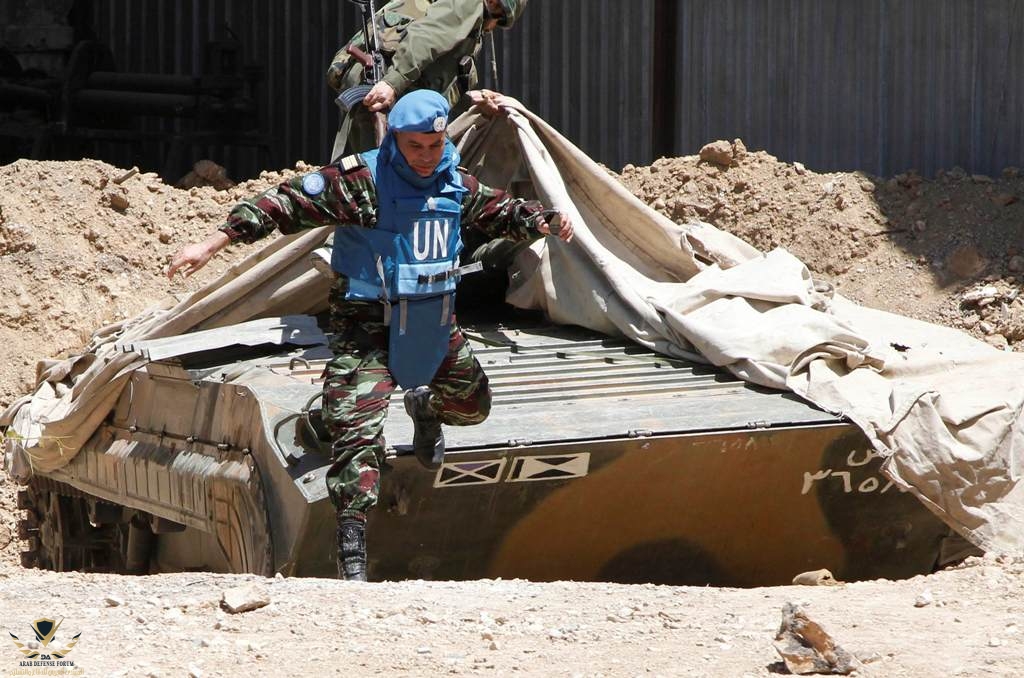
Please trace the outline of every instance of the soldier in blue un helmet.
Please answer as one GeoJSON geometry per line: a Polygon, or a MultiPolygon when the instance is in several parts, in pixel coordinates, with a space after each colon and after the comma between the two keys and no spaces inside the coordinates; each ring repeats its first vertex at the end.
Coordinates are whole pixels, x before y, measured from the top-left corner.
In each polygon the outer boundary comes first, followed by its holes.
{"type": "MultiPolygon", "coordinates": [[[[547,212],[539,202],[522,200],[487,186],[458,168],[459,154],[446,135],[449,101],[433,90],[416,90],[399,99],[388,116],[389,128],[379,149],[346,157],[315,172],[288,181],[234,207],[223,226],[206,241],[186,246],[174,256],[167,273],[192,274],[231,241],[252,242],[278,229],[285,234],[332,224],[335,228],[332,268],[336,276],[330,294],[331,360],[325,369],[323,418],[331,436],[333,464],[327,474],[327,487],[337,512],[339,577],[366,580],[365,521],[378,496],[385,443],[382,433],[392,392],[399,386],[405,390],[404,405],[415,424],[413,450],[418,459],[429,468],[438,468],[444,456],[443,425],[469,425],[482,422],[490,412],[491,394],[487,379],[453,315],[455,285],[459,278],[463,231],[476,230],[490,238],[526,241],[551,234],[547,212]]],[[[567,214],[561,214],[560,240],[570,241],[574,230],[567,214]]]]}

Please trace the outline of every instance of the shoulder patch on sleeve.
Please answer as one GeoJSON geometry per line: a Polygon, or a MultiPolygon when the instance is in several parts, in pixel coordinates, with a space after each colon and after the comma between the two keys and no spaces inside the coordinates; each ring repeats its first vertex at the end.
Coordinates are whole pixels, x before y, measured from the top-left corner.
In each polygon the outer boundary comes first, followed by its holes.
{"type": "Polygon", "coordinates": [[[340,160],[339,165],[344,172],[350,171],[359,167],[366,166],[362,159],[361,155],[357,154],[353,154],[345,157],[340,160]]]}
{"type": "Polygon", "coordinates": [[[313,172],[303,176],[301,185],[304,193],[311,197],[315,197],[323,193],[326,187],[326,181],[322,174],[318,172],[313,172]]]}

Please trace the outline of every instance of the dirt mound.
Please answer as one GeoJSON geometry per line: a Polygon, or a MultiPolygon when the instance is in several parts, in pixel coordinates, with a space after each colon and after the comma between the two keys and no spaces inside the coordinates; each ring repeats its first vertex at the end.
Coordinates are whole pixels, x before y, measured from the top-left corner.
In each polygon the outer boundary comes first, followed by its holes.
{"type": "Polygon", "coordinates": [[[957,167],[928,180],[910,171],[888,180],[858,172],[817,174],[796,163],[784,163],[764,151],[748,152],[740,141],[708,144],[699,155],[661,159],[647,167],[625,166],[620,179],[637,197],[676,221],[700,219],[735,234],[766,252],[781,245],[806,263],[815,276],[830,281],[842,295],[872,307],[963,329],[1000,347],[1024,340],[1024,302],[1017,297],[1024,261],[1019,247],[1024,235],[1024,178],[1016,168],[1006,168],[1000,177],[970,176],[957,167]]]}
{"type": "Polygon", "coordinates": [[[221,192],[207,186],[181,190],[165,184],[154,174],[135,174],[118,183],[114,182],[130,173],[98,161],[44,162],[22,160],[0,168],[0,284],[5,292],[0,299],[0,365],[0,410],[33,387],[36,360],[59,356],[82,346],[96,328],[192,291],[216,277],[233,258],[249,248],[239,247],[188,281],[169,281],[162,274],[170,256],[182,245],[209,235],[220,224],[234,202],[281,181],[285,173],[265,173],[259,178],[221,192]]]}

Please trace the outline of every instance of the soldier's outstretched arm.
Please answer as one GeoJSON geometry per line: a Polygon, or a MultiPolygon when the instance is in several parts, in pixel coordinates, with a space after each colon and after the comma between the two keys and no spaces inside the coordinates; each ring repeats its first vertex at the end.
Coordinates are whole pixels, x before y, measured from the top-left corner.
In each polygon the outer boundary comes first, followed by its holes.
{"type": "Polygon", "coordinates": [[[204,267],[214,255],[230,243],[237,240],[252,242],[269,234],[278,226],[278,221],[289,223],[293,221],[290,217],[293,210],[286,192],[281,190],[287,186],[287,182],[264,192],[254,198],[242,201],[233,208],[226,221],[217,231],[202,242],[186,245],[173,256],[167,270],[167,278],[172,278],[179,270],[187,277],[204,267]]]}
{"type": "Polygon", "coordinates": [[[251,244],[277,230],[287,234],[323,226],[349,223],[367,226],[373,223],[376,217],[376,192],[369,169],[361,165],[345,170],[337,165],[328,165],[317,171],[298,176],[235,206],[219,230],[204,241],[184,247],[173,257],[168,269],[168,278],[180,270],[187,276],[202,268],[217,252],[231,242],[239,241],[251,244]]]}
{"type": "MultiPolygon", "coordinates": [[[[529,201],[514,197],[505,191],[487,186],[468,173],[462,173],[463,183],[469,189],[463,198],[463,220],[470,227],[481,231],[491,238],[506,238],[513,241],[529,240],[541,235],[551,234],[548,215],[543,205],[537,201],[529,201]]],[[[568,214],[560,212],[561,225],[556,235],[562,240],[568,242],[573,238],[573,225],[568,214]]]]}
{"type": "Polygon", "coordinates": [[[186,278],[206,265],[212,257],[230,242],[229,236],[222,231],[218,231],[200,243],[190,244],[184,247],[173,256],[167,270],[168,279],[173,277],[180,269],[186,278]]]}

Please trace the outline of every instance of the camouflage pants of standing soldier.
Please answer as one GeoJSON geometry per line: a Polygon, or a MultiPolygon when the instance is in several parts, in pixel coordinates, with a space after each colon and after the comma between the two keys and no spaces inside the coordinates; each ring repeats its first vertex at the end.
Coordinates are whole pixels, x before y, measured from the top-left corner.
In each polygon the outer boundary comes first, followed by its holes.
{"type": "MultiPolygon", "coordinates": [[[[344,301],[338,287],[346,284],[343,278],[332,292],[331,329],[334,335],[330,345],[335,357],[325,367],[323,420],[331,435],[333,463],[326,475],[327,489],[340,517],[365,521],[366,514],[377,502],[380,485],[380,469],[385,455],[384,424],[387,416],[390,396],[397,386],[388,369],[388,329],[383,322],[382,304],[344,301]]],[[[453,322],[447,354],[430,385],[433,405],[444,425],[470,425],[482,422],[490,414],[491,394],[487,378],[457,324],[453,322]]]]}

